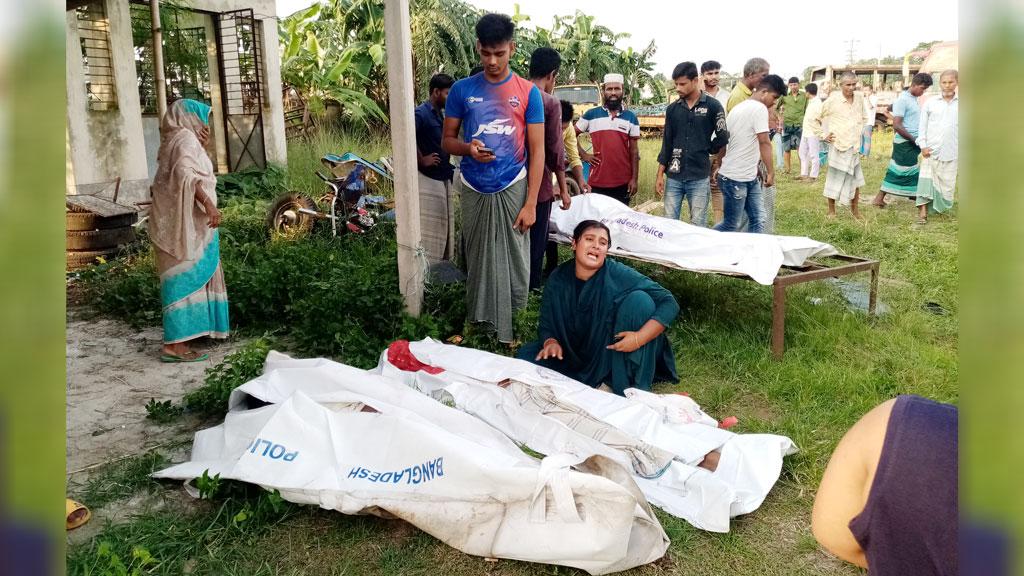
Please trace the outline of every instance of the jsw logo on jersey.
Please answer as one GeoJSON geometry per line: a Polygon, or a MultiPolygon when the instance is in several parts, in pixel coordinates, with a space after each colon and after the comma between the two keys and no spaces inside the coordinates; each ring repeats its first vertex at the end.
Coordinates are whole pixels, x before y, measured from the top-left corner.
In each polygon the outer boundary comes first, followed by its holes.
{"type": "Polygon", "coordinates": [[[480,125],[477,130],[472,136],[474,138],[482,134],[512,135],[517,128],[514,126],[506,126],[505,124],[512,121],[510,119],[497,119],[487,123],[489,124],[480,125]]]}

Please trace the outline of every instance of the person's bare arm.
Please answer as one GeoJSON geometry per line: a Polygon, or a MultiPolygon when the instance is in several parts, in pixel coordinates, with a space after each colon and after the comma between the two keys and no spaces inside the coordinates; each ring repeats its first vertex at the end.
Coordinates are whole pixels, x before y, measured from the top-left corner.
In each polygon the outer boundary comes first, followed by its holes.
{"type": "Polygon", "coordinates": [[[633,352],[654,339],[664,332],[666,328],[659,321],[652,318],[645,323],[639,330],[619,332],[615,336],[618,340],[606,348],[608,349],[626,353],[633,352]]]}
{"type": "Polygon", "coordinates": [[[527,125],[528,166],[527,171],[527,198],[514,223],[513,227],[524,233],[533,225],[536,219],[536,204],[544,167],[544,123],[536,123],[527,125]]]}
{"type": "MultiPolygon", "coordinates": [[[[593,152],[588,152],[583,148],[583,144],[581,140],[577,139],[577,149],[580,157],[583,161],[591,164],[592,166],[596,166],[600,164],[600,158],[596,156],[593,152]]],[[[575,128],[578,136],[582,133],[578,128],[575,128]]]]}
{"type": "Polygon", "coordinates": [[[712,162],[710,178],[712,182],[717,178],[717,174],[721,166],[726,153],[727,147],[723,146],[714,157],[712,162]]]}
{"type": "Polygon", "coordinates": [[[555,173],[559,191],[559,198],[561,201],[561,209],[566,210],[571,206],[571,197],[568,191],[567,186],[565,172],[564,170],[560,170],[555,173]]]}
{"type": "Polygon", "coordinates": [[[770,188],[774,183],[774,164],[772,160],[772,145],[767,132],[757,134],[761,161],[765,164],[767,171],[767,175],[763,185],[770,188]]]}
{"type": "Polygon", "coordinates": [[[579,186],[581,193],[589,193],[589,187],[585,181],[583,174],[582,166],[577,165],[572,167],[571,171],[574,179],[579,186]]]}
{"type": "Polygon", "coordinates": [[[909,133],[906,129],[903,123],[903,117],[899,116],[894,116],[893,123],[894,131],[904,138],[911,142],[916,143],[916,138],[909,133]]]}
{"type": "Polygon", "coordinates": [[[664,196],[665,184],[665,173],[666,169],[665,165],[659,163],[656,176],[655,189],[657,195],[660,199],[664,196]]]}
{"type": "Polygon", "coordinates": [[[867,501],[880,457],[894,400],[889,400],[872,409],[853,425],[836,446],[824,473],[813,504],[811,524],[812,533],[820,545],[841,559],[864,568],[868,567],[864,551],[849,529],[849,522],[862,511],[867,501]]]}
{"type": "Polygon", "coordinates": [[[461,118],[446,117],[443,124],[442,133],[442,149],[452,155],[459,156],[469,156],[479,162],[486,163],[494,160],[496,158],[491,154],[481,154],[478,149],[484,146],[482,141],[474,139],[469,143],[463,142],[458,138],[458,134],[461,124],[461,118]]]}
{"type": "Polygon", "coordinates": [[[632,197],[636,195],[638,186],[639,166],[640,158],[638,146],[639,138],[630,138],[629,147],[629,152],[631,157],[632,167],[632,173],[631,178],[628,184],[628,189],[629,197],[632,197]]]}
{"type": "Polygon", "coordinates": [[[423,168],[431,167],[440,164],[440,158],[438,153],[432,153],[424,156],[417,146],[416,150],[417,156],[417,162],[420,167],[423,168]]]}
{"type": "Polygon", "coordinates": [[[200,205],[204,210],[209,218],[208,222],[210,228],[218,228],[221,221],[221,214],[215,203],[205,192],[202,188],[202,180],[196,180],[196,191],[194,197],[194,202],[200,205]]]}

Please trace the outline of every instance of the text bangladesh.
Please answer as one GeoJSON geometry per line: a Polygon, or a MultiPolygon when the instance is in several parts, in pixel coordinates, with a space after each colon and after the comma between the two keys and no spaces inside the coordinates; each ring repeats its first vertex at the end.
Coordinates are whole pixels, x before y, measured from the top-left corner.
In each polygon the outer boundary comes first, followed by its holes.
{"type": "Polygon", "coordinates": [[[659,239],[664,239],[664,232],[652,226],[633,220],[626,218],[619,218],[613,221],[622,227],[633,230],[637,230],[655,237],[659,239]]]}
{"type": "Polygon", "coordinates": [[[407,484],[418,484],[430,481],[444,476],[443,456],[414,466],[408,467],[402,470],[381,472],[361,467],[352,467],[346,478],[355,479],[365,479],[377,483],[390,483],[397,484],[403,482],[407,484]]]}

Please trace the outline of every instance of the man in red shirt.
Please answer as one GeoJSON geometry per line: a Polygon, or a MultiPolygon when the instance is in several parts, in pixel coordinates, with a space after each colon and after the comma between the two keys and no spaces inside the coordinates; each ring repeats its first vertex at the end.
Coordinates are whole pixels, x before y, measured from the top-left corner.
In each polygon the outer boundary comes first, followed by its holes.
{"type": "Polygon", "coordinates": [[[638,141],[640,137],[640,129],[637,117],[630,111],[623,108],[623,78],[622,74],[605,74],[603,90],[603,107],[589,109],[576,124],[576,134],[586,132],[590,134],[594,150],[593,154],[580,150],[580,156],[592,166],[588,182],[592,191],[612,197],[627,205],[636,192],[639,172],[639,160],[638,141]]]}

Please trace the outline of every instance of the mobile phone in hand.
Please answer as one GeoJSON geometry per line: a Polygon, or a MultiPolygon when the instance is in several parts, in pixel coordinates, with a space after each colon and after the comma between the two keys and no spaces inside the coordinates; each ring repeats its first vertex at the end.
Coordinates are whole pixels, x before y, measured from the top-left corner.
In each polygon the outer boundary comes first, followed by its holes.
{"type": "Polygon", "coordinates": [[[495,155],[494,150],[486,147],[480,146],[481,147],[477,147],[478,152],[483,155],[489,155],[493,156],[495,155]]]}

